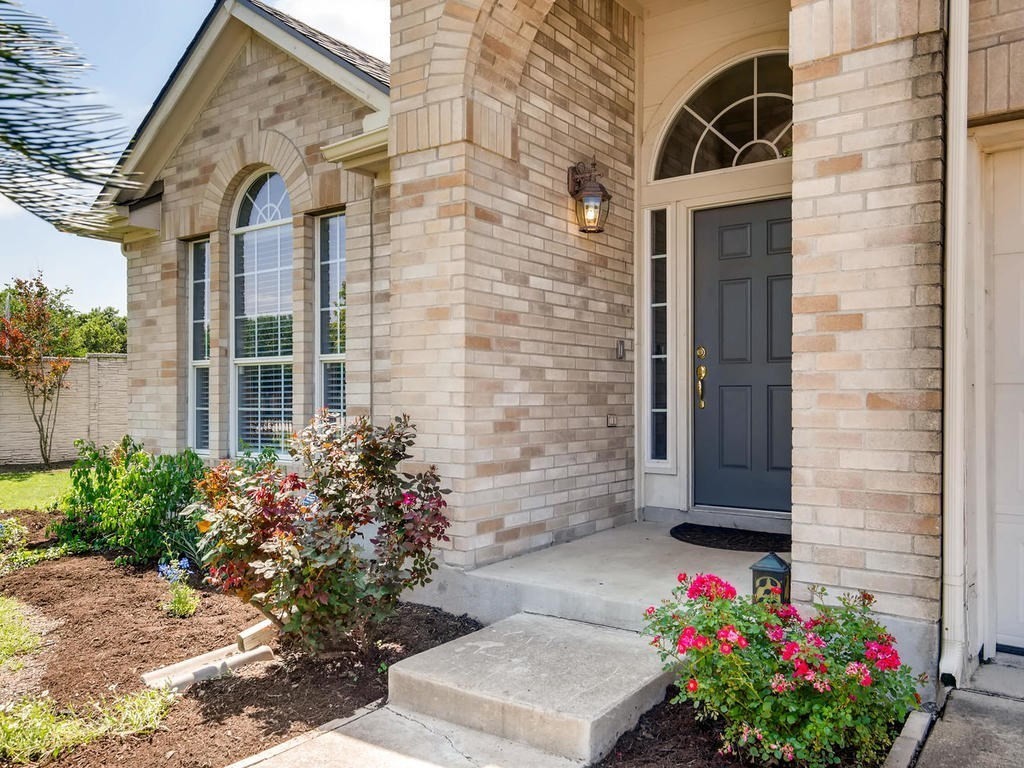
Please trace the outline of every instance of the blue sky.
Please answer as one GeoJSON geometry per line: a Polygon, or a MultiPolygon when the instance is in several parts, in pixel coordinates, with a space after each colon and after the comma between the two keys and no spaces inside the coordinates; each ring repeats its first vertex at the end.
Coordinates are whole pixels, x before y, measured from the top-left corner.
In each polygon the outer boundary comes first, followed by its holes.
{"type": "MultiPolygon", "coordinates": [[[[214,2],[209,0],[21,0],[26,9],[48,18],[73,41],[93,67],[83,81],[97,91],[97,100],[123,116],[127,136],[133,133],[214,2]]],[[[28,277],[41,270],[48,285],[72,288],[71,303],[82,310],[98,306],[114,306],[124,312],[127,303],[125,261],[118,244],[82,238],[57,232],[52,226],[21,210],[0,196],[0,286],[17,277],[28,277]]],[[[389,0],[268,0],[273,5],[326,32],[382,58],[387,58],[389,0]]]]}

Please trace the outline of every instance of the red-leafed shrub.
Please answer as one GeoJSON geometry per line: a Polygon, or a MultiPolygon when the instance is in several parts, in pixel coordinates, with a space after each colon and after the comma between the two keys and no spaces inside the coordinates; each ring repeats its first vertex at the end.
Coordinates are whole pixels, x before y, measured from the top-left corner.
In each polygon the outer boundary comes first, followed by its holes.
{"type": "Polygon", "coordinates": [[[303,465],[303,476],[284,473],[271,462],[256,467],[224,463],[209,471],[198,487],[203,495],[201,527],[210,582],[256,606],[284,632],[296,635],[314,650],[348,641],[365,652],[372,647],[374,626],[393,612],[403,591],[427,583],[437,566],[432,552],[438,541],[447,541],[444,494],[435,467],[415,475],[398,471],[416,437],[406,415],[381,428],[362,418],[345,427],[324,413],[293,439],[291,456],[303,465]]]}

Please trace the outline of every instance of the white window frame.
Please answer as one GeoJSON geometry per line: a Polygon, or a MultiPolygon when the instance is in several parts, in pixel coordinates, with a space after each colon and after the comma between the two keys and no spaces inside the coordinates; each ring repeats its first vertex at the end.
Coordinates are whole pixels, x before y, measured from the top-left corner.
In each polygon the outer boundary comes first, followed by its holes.
{"type": "Polygon", "coordinates": [[[643,209],[643,258],[640,272],[643,282],[641,294],[643,303],[643,340],[644,360],[641,377],[643,414],[643,453],[644,471],[648,473],[674,475],[677,471],[677,437],[679,406],[676,387],[678,362],[677,335],[676,267],[677,263],[675,205],[663,204],[643,209]],[[653,458],[654,406],[652,389],[653,379],[653,284],[653,237],[652,214],[664,209],[666,218],[666,253],[658,255],[666,264],[666,356],[667,361],[666,422],[666,455],[664,459],[653,458]]]}
{"type": "MultiPolygon", "coordinates": [[[[325,214],[316,218],[314,255],[315,263],[315,308],[316,316],[314,338],[316,354],[315,399],[317,411],[325,407],[325,365],[332,363],[346,364],[347,353],[322,353],[321,324],[323,309],[322,302],[321,251],[322,247],[321,228],[325,221],[332,218],[346,216],[345,209],[325,214]]],[[[341,260],[346,264],[346,283],[347,281],[347,250],[344,239],[342,243],[344,250],[341,260]]],[[[347,390],[343,397],[345,404],[345,411],[340,414],[343,420],[348,410],[347,390]]],[[[348,303],[346,294],[346,321],[348,303]]],[[[347,347],[347,321],[346,323],[346,351],[347,347]]],[[[346,235],[348,223],[346,219],[346,235]]]]}
{"type": "Polygon", "coordinates": [[[207,448],[197,448],[197,428],[196,407],[197,403],[196,380],[196,370],[201,369],[210,370],[210,353],[208,349],[206,357],[198,360],[194,357],[195,339],[195,327],[194,304],[196,276],[194,272],[194,257],[196,247],[202,245],[206,246],[204,285],[205,298],[204,302],[205,318],[205,326],[209,334],[211,309],[210,304],[210,289],[211,265],[210,240],[206,238],[187,242],[188,276],[187,305],[189,331],[188,336],[188,356],[189,360],[187,394],[187,445],[199,455],[206,456],[210,454],[211,429],[212,425],[209,419],[211,393],[208,386],[207,410],[208,414],[207,435],[207,448]]]}
{"type": "MultiPolygon", "coordinates": [[[[294,415],[294,322],[293,322],[293,355],[244,358],[236,357],[236,262],[235,245],[237,236],[249,232],[285,226],[293,227],[291,215],[286,219],[243,227],[236,226],[241,206],[247,192],[257,178],[267,174],[279,174],[274,168],[264,167],[250,174],[238,188],[231,212],[230,225],[228,232],[230,265],[229,272],[229,320],[230,326],[228,336],[230,369],[229,408],[230,438],[229,457],[240,456],[238,406],[239,402],[238,383],[240,368],[276,365],[288,365],[292,367],[293,385],[292,395],[293,419],[294,415]]],[[[292,267],[296,258],[294,231],[292,231],[292,267]]],[[[289,455],[285,448],[277,449],[277,455],[283,459],[289,455]]],[[[294,321],[294,284],[290,299],[294,321]]]]}

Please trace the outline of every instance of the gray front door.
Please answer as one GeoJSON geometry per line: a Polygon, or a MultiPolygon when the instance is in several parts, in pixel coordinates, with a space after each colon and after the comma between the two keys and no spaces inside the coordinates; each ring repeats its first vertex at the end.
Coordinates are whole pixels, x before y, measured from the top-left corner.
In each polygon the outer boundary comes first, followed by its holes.
{"type": "Polygon", "coordinates": [[[694,218],[694,343],[688,368],[694,379],[694,502],[699,505],[789,512],[791,508],[791,359],[792,310],[791,200],[783,199],[696,212],[694,218]],[[703,365],[703,380],[697,385],[698,367],[703,365]]]}

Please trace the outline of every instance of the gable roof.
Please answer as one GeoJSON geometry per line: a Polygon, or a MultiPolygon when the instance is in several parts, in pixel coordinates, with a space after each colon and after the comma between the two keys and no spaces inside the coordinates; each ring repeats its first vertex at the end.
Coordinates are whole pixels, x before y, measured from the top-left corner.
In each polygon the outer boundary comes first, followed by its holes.
{"type": "Polygon", "coordinates": [[[317,46],[338,59],[341,63],[349,65],[354,73],[359,74],[380,85],[384,86],[383,91],[388,93],[390,85],[390,68],[389,64],[320,31],[295,18],[284,13],[258,0],[237,0],[276,23],[288,32],[317,46]]]}
{"type": "MultiPolygon", "coordinates": [[[[319,31],[300,21],[257,0],[216,0],[122,154],[117,168],[138,181],[136,189],[104,188],[96,204],[96,209],[110,212],[146,198],[159,170],[236,55],[247,34],[254,31],[374,110],[364,120],[364,131],[386,125],[390,107],[390,71],[387,63],[319,31]]],[[[113,225],[105,232],[85,233],[90,236],[120,240],[113,225]]]]}

